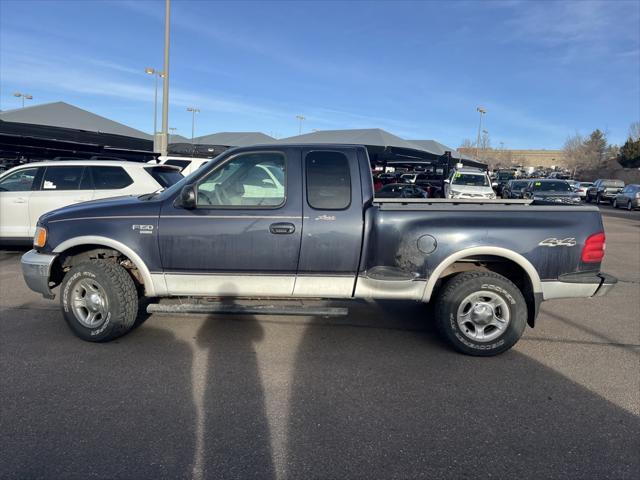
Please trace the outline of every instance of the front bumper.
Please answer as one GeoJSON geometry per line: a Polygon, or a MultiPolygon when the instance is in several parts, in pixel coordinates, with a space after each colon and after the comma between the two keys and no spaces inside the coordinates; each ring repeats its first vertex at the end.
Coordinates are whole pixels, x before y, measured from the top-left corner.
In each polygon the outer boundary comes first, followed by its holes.
{"type": "Polygon", "coordinates": [[[31,250],[22,256],[21,263],[24,280],[29,288],[34,291],[42,294],[44,298],[52,299],[56,296],[51,292],[49,285],[49,280],[51,271],[51,267],[57,256],[58,255],[41,254],[35,250],[31,250]]]}
{"type": "Polygon", "coordinates": [[[617,282],[617,278],[607,274],[601,273],[579,273],[575,274],[562,275],[559,281],[545,281],[541,282],[542,288],[543,299],[547,300],[561,298],[586,298],[607,295],[617,282]]]}

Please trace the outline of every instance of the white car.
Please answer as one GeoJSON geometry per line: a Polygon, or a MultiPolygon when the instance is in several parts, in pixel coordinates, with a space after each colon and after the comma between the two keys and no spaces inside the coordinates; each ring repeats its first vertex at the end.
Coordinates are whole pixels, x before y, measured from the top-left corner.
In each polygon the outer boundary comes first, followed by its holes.
{"type": "Polygon", "coordinates": [[[211,160],[210,158],[184,157],[174,156],[160,156],[158,158],[159,164],[178,167],[183,176],[187,176],[201,167],[211,160]]]}
{"type": "Polygon", "coordinates": [[[176,167],[124,161],[81,160],[77,161],[47,161],[27,164],[12,168],[0,175],[0,242],[8,243],[32,241],[38,219],[45,213],[68,205],[91,200],[124,195],[139,195],[156,191],[170,186],[183,178],[176,167]]]}
{"type": "Polygon", "coordinates": [[[444,181],[445,198],[452,199],[496,199],[496,194],[492,187],[492,183],[487,173],[479,169],[465,168],[461,168],[453,171],[450,177],[444,181]]]}

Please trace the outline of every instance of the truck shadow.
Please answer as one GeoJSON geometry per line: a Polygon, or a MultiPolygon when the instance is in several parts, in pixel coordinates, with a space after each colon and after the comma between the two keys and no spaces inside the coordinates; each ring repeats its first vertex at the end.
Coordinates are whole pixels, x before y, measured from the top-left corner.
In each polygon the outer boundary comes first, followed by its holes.
{"type": "Polygon", "coordinates": [[[411,309],[383,305],[382,309],[373,308],[364,329],[359,325],[337,329],[335,323],[309,323],[297,350],[288,417],[286,478],[608,478],[633,478],[640,467],[640,453],[636,450],[640,419],[534,360],[514,350],[494,358],[473,358],[453,352],[438,339],[430,325],[423,329],[405,318],[403,330],[390,330],[386,319],[409,313],[411,309]]]}

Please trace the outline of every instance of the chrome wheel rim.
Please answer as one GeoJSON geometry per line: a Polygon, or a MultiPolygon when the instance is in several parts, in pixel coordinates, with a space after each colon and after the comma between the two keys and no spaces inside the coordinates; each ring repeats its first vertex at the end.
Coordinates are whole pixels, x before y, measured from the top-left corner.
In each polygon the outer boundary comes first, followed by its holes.
{"type": "Polygon", "coordinates": [[[508,305],[504,299],[495,293],[490,291],[480,291],[468,295],[460,304],[457,311],[457,324],[463,335],[472,340],[480,342],[489,342],[501,336],[506,330],[510,322],[510,310],[508,305]]]}
{"type": "Polygon", "coordinates": [[[108,311],[108,303],[107,296],[103,288],[99,283],[92,279],[81,279],[73,288],[71,299],[73,313],[77,320],[84,326],[92,329],[98,327],[105,321],[108,311]]]}

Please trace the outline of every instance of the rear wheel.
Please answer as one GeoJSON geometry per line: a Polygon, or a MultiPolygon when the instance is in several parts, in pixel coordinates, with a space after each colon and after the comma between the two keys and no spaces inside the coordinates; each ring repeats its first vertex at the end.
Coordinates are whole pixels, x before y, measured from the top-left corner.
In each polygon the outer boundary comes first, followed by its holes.
{"type": "Polygon", "coordinates": [[[71,329],[76,335],[86,341],[99,342],[110,341],[128,332],[134,325],[138,309],[138,299],[136,287],[128,272],[121,266],[107,260],[91,260],[73,267],[65,276],[61,286],[61,305],[64,318],[71,329]]]}
{"type": "Polygon", "coordinates": [[[455,275],[444,285],[436,304],[435,315],[439,330],[454,348],[463,353],[476,356],[493,356],[504,352],[517,343],[523,333],[527,319],[527,308],[525,300],[519,288],[506,278],[492,272],[466,272],[455,275]]]}

